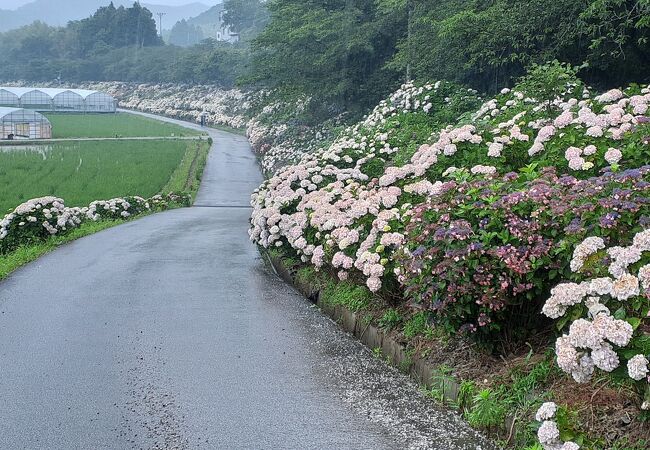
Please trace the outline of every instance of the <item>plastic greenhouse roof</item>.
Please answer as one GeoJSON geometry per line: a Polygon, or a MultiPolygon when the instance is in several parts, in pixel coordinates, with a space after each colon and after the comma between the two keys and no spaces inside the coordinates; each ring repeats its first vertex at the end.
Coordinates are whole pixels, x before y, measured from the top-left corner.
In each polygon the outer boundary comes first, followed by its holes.
{"type": "Polygon", "coordinates": [[[57,95],[62,93],[69,92],[76,94],[80,96],[84,99],[93,94],[103,94],[112,97],[108,94],[99,91],[82,89],[49,88],[25,87],[8,87],[0,86],[0,90],[4,90],[11,93],[21,98],[25,94],[34,91],[39,91],[47,95],[52,99],[57,95]]]}
{"type": "Polygon", "coordinates": [[[21,111],[24,110],[20,108],[0,107],[0,108],[0,118],[1,118],[12,113],[21,111]]]}
{"type": "Polygon", "coordinates": [[[0,107],[0,122],[3,118],[18,112],[21,116],[23,118],[49,122],[47,118],[41,114],[35,111],[27,109],[21,108],[4,107],[0,107]]]}

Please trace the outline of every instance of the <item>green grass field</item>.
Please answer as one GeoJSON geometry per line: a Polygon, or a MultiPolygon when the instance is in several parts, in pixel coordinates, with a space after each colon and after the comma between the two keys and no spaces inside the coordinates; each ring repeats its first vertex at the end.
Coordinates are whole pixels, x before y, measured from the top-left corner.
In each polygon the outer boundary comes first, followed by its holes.
{"type": "Polygon", "coordinates": [[[167,185],[181,186],[189,176],[195,177],[196,170],[190,168],[186,161],[196,159],[193,155],[198,153],[207,154],[208,142],[184,141],[125,141],[101,141],[65,142],[40,145],[12,146],[0,146],[0,217],[26,200],[40,196],[53,195],[63,198],[68,206],[84,206],[92,201],[128,195],[152,196],[160,192],[167,185]],[[188,166],[187,170],[182,170],[183,166],[188,166]],[[175,179],[186,177],[180,181],[175,179]]]}
{"type": "Polygon", "coordinates": [[[198,131],[195,131],[175,125],[128,113],[104,114],[80,114],[46,113],[46,117],[50,120],[52,126],[53,138],[66,138],[113,137],[117,136],[126,137],[167,137],[172,135],[179,136],[190,136],[202,134],[198,131]]]}

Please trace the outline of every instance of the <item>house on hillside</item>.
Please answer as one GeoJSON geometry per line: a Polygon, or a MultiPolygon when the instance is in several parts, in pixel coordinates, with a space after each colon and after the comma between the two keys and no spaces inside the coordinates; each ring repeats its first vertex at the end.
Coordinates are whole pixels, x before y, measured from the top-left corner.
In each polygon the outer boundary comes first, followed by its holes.
{"type": "Polygon", "coordinates": [[[219,15],[218,31],[217,32],[216,39],[222,41],[233,43],[239,41],[240,37],[239,33],[234,32],[229,26],[225,24],[224,19],[225,10],[222,10],[219,15]]]}

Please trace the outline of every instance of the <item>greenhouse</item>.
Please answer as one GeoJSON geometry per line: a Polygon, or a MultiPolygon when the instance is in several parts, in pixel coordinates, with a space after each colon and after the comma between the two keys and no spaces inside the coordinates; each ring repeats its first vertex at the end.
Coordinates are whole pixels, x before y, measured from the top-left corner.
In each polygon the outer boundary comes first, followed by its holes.
{"type": "Polygon", "coordinates": [[[112,113],[116,111],[117,102],[111,95],[97,91],[80,89],[7,87],[0,87],[0,106],[25,108],[40,111],[85,112],[107,112],[112,113]]]}
{"type": "Polygon", "coordinates": [[[48,139],[52,137],[52,129],[51,124],[48,119],[36,111],[19,108],[14,108],[0,107],[0,139],[48,139]]]}

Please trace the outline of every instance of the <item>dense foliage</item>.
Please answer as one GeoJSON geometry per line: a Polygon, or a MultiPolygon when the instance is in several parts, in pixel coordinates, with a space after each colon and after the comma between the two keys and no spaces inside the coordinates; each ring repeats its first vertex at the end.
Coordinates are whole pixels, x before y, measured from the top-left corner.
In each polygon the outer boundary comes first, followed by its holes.
{"type": "Polygon", "coordinates": [[[650,3],[646,0],[532,0],[460,1],[392,0],[318,1],[274,0],[268,3],[271,14],[270,24],[257,40],[253,78],[267,85],[298,89],[305,94],[346,106],[372,103],[393,90],[399,79],[409,75],[418,80],[442,79],[459,81],[482,91],[495,91],[522,75],[530,64],[557,59],[577,65],[586,64],[580,75],[591,83],[606,86],[647,80],[650,61],[649,27],[650,3]]]}
{"type": "Polygon", "coordinates": [[[58,77],[69,80],[88,77],[101,76],[102,68],[97,67],[99,62],[107,59],[107,55],[116,49],[137,49],[142,52],[144,48],[160,46],[162,42],[156,32],[156,27],[150,11],[136,3],[130,8],[109,6],[100,9],[92,16],[86,19],[69,23],[68,27],[51,27],[39,22],[14,30],[0,34],[0,51],[3,55],[3,63],[0,69],[0,78],[9,79],[46,80],[50,81],[58,77]]]}
{"type": "Polygon", "coordinates": [[[188,22],[184,19],[175,24],[171,30],[168,40],[170,44],[184,47],[188,47],[200,43],[204,38],[204,34],[201,28],[188,22]]]}
{"type": "Polygon", "coordinates": [[[650,46],[647,40],[649,32],[647,18],[650,8],[648,1],[590,0],[531,0],[527,1],[499,0],[489,2],[448,0],[437,2],[410,0],[413,10],[412,36],[401,41],[400,48],[392,64],[402,69],[411,64],[416,77],[450,79],[468,83],[480,89],[495,90],[510,83],[513,78],[521,75],[528,64],[542,62],[556,58],[576,64],[587,62],[589,66],[582,75],[592,82],[609,85],[641,80],[647,77],[650,46]]]}
{"type": "Polygon", "coordinates": [[[404,271],[402,281],[407,295],[435,314],[438,322],[452,331],[466,327],[473,332],[488,334],[500,331],[512,335],[524,335],[539,324],[538,312],[551,284],[569,272],[569,265],[574,247],[591,233],[609,237],[611,242],[618,242],[621,238],[642,227],[640,211],[646,209],[649,168],[606,174],[580,181],[570,176],[558,177],[554,168],[543,169],[540,174],[527,170],[521,174],[512,172],[502,177],[490,179],[472,177],[466,172],[456,173],[453,180],[444,183],[439,194],[416,207],[406,231],[406,238],[412,251],[406,251],[399,257],[404,271]]]}
{"type": "Polygon", "coordinates": [[[255,35],[265,27],[269,18],[268,11],[263,1],[257,0],[225,0],[223,7],[224,7],[223,22],[233,30],[245,39],[255,35]]]}
{"type": "Polygon", "coordinates": [[[366,107],[376,103],[387,90],[391,90],[398,85],[399,74],[384,68],[385,64],[394,54],[396,42],[405,24],[399,15],[383,14],[377,10],[375,0],[340,0],[324,2],[319,0],[278,0],[269,2],[271,22],[254,41],[254,60],[253,79],[264,86],[313,95],[322,100],[339,105],[349,110],[360,105],[366,107]]]}
{"type": "Polygon", "coordinates": [[[133,46],[138,47],[145,47],[162,45],[162,41],[156,30],[156,25],[151,12],[136,2],[129,8],[120,7],[116,9],[112,2],[108,6],[100,8],[89,18],[71,22],[68,26],[71,42],[72,51],[78,56],[83,57],[110,49],[133,46]]]}

